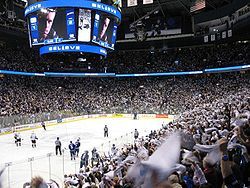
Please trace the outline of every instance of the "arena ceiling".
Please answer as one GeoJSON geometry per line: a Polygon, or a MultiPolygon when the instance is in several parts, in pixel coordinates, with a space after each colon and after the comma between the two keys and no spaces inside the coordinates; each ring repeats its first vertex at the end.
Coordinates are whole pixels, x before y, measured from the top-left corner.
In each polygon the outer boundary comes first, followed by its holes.
{"type": "MultiPolygon", "coordinates": [[[[138,3],[138,6],[130,7],[123,6],[122,8],[122,12],[123,18],[131,18],[138,19],[143,16],[152,11],[157,10],[165,17],[169,16],[184,15],[190,15],[190,6],[193,0],[154,0],[154,4],[143,5],[142,3],[138,3]]],[[[210,10],[216,9],[225,5],[229,4],[234,0],[206,0],[206,6],[205,11],[210,10]]],[[[123,5],[126,5],[127,1],[128,0],[123,0],[123,5]]]]}
{"type": "MultiPolygon", "coordinates": [[[[132,17],[139,18],[150,12],[154,10],[159,10],[163,16],[167,16],[180,15],[190,14],[190,7],[191,3],[195,0],[154,0],[154,3],[145,5],[143,5],[142,0],[138,0],[138,6],[131,7],[127,7],[127,1],[129,0],[122,0],[122,5],[123,5],[122,9],[122,13],[123,17],[127,18],[128,17],[132,17]]],[[[205,10],[211,10],[216,9],[225,5],[229,4],[234,0],[206,0],[206,6],[205,10]]],[[[23,0],[10,0],[15,4],[13,5],[17,5],[20,7],[24,8],[23,0]]]]}
{"type": "MultiPolygon", "coordinates": [[[[122,0],[123,7],[122,8],[122,18],[124,27],[124,28],[129,26],[127,25],[137,20],[149,13],[157,11],[158,13],[157,17],[160,16],[166,17],[186,15],[190,17],[191,17],[190,10],[191,3],[195,0],[154,0],[154,3],[145,5],[143,5],[142,0],[137,0],[138,2],[138,6],[131,7],[127,7],[127,0],[122,0]]],[[[234,1],[242,1],[240,0],[206,0],[206,8],[202,10],[202,12],[211,10],[215,10],[221,7],[229,4],[233,2],[234,1]]],[[[20,0],[6,0],[12,2],[14,6],[20,8],[17,12],[17,18],[23,19],[21,17],[22,15],[23,17],[23,12],[24,11],[19,10],[24,8],[23,6],[20,6],[20,0]],[[21,15],[19,18],[18,15],[21,15]]],[[[0,35],[0,40],[2,36],[4,37],[2,38],[10,38],[5,35],[0,35]]],[[[23,34],[22,38],[28,38],[26,37],[28,36],[23,34]]],[[[124,33],[123,29],[120,29],[121,33],[124,33]]],[[[13,33],[8,31],[7,33],[13,33]]],[[[20,36],[20,33],[16,34],[20,36]]],[[[0,5],[1,9],[2,5],[0,5]]]]}

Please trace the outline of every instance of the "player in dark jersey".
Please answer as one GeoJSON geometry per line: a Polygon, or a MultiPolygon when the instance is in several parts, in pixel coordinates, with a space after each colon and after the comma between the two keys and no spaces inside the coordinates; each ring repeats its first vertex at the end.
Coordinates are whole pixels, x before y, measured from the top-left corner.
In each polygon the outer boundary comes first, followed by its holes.
{"type": "Polygon", "coordinates": [[[43,122],[42,120],[41,125],[44,129],[46,132],[46,126],[44,120],[43,122]]]}
{"type": "Polygon", "coordinates": [[[85,169],[88,165],[89,155],[87,150],[82,154],[80,163],[80,167],[81,169],[84,165],[85,169]]]}
{"type": "Polygon", "coordinates": [[[70,143],[68,147],[69,147],[71,159],[72,161],[74,159],[75,161],[75,145],[71,140],[70,143]]]}
{"type": "Polygon", "coordinates": [[[104,137],[108,137],[108,129],[107,125],[105,125],[104,130],[104,137]]]}
{"type": "Polygon", "coordinates": [[[135,129],[134,133],[134,137],[136,140],[139,136],[139,133],[137,129],[135,129]]]}
{"type": "Polygon", "coordinates": [[[75,154],[77,158],[79,154],[80,143],[80,140],[79,137],[75,143],[75,154]]]}
{"type": "Polygon", "coordinates": [[[60,155],[62,155],[61,148],[61,141],[60,141],[58,136],[56,142],[55,140],[55,144],[56,148],[55,146],[56,154],[57,156],[59,150],[60,155]]]}
{"type": "Polygon", "coordinates": [[[17,148],[19,146],[21,146],[21,139],[22,141],[21,136],[19,132],[15,132],[14,137],[17,148]]]}

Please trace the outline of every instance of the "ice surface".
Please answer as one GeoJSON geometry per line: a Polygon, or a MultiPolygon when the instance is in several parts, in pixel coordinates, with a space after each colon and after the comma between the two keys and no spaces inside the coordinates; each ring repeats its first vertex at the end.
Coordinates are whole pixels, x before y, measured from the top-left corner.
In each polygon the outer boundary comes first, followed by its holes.
{"type": "MultiPolygon", "coordinates": [[[[143,119],[137,120],[118,118],[116,119],[100,118],[98,119],[90,119],[67,123],[63,123],[53,126],[48,126],[46,131],[42,128],[21,132],[22,142],[22,147],[17,147],[14,142],[14,135],[12,134],[0,136],[0,146],[1,150],[0,155],[0,167],[5,167],[7,163],[11,162],[10,166],[6,168],[1,179],[4,188],[22,188],[23,184],[30,181],[31,176],[41,175],[46,180],[53,179],[62,185],[63,183],[63,174],[70,174],[78,172],[80,163],[78,157],[75,162],[70,160],[70,155],[67,149],[62,156],[55,156],[55,143],[56,137],[60,137],[62,144],[62,148],[67,148],[70,141],[75,142],[78,137],[80,137],[81,146],[80,149],[80,156],[84,150],[92,150],[94,146],[101,152],[107,152],[114,142],[118,147],[125,142],[129,142],[133,141],[133,135],[132,133],[136,127],[140,134],[140,136],[148,134],[151,130],[155,130],[160,128],[163,121],[162,119],[143,119]],[[30,138],[32,131],[34,131],[38,137],[37,148],[32,148],[30,138]],[[109,131],[109,138],[104,138],[104,133],[103,129],[105,124],[108,125],[109,131]],[[50,158],[48,157],[48,153],[52,153],[50,158]]],[[[166,118],[165,122],[169,122],[166,118]]]]}

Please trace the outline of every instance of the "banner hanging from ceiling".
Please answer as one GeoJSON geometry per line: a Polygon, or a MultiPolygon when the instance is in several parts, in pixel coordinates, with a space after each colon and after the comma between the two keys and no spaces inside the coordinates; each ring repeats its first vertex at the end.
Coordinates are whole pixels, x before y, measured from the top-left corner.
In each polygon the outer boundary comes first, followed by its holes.
{"type": "Polygon", "coordinates": [[[127,0],[127,5],[128,7],[137,6],[137,0],[127,0]]]}
{"type": "Polygon", "coordinates": [[[152,4],[153,2],[153,0],[143,0],[143,4],[152,4]]]}

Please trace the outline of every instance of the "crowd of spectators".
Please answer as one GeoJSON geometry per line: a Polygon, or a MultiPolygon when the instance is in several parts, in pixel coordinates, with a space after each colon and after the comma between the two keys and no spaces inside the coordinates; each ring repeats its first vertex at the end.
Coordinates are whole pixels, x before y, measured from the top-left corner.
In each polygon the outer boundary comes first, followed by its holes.
{"type": "MultiPolygon", "coordinates": [[[[143,52],[121,52],[117,54],[115,53],[108,56],[111,58],[116,59],[115,64],[116,72],[121,73],[129,73],[158,72],[187,71],[194,70],[203,70],[206,68],[210,68],[223,67],[237,65],[241,64],[245,64],[249,62],[249,50],[248,44],[240,44],[234,45],[208,46],[210,47],[183,48],[168,50],[169,51],[143,52]],[[129,69],[125,70],[127,66],[129,69]]],[[[106,60],[109,61],[112,63],[112,60],[106,60]]]]}
{"type": "MultiPolygon", "coordinates": [[[[175,120],[167,125],[163,125],[162,129],[153,131],[148,136],[136,138],[134,143],[127,144],[120,148],[114,148],[111,155],[100,156],[91,163],[83,166],[77,174],[65,175],[65,187],[144,187],[148,188],[173,187],[191,188],[196,187],[221,187],[225,185],[229,188],[240,188],[249,186],[250,174],[249,160],[250,148],[250,85],[249,72],[182,77],[164,78],[60,78],[5,76],[0,78],[0,117],[31,115],[44,112],[48,113],[53,112],[69,111],[83,114],[94,113],[164,113],[177,115],[175,120]]],[[[235,44],[230,45],[175,49],[165,52],[121,52],[110,54],[109,58],[102,61],[108,72],[127,73],[197,70],[207,68],[228,66],[249,63],[249,44],[235,44]]],[[[44,62],[35,55],[30,54],[25,49],[0,48],[1,69],[28,71],[42,71],[53,70],[53,65],[48,62],[44,62]]],[[[54,180],[47,183],[40,177],[36,177],[31,181],[31,187],[60,187],[54,180]]],[[[60,63],[62,68],[65,68],[65,63],[60,63]]],[[[28,183],[25,188],[30,186],[28,183]]]]}
{"type": "Polygon", "coordinates": [[[66,55],[59,55],[51,57],[40,57],[37,51],[32,49],[21,47],[14,48],[5,47],[7,46],[0,47],[0,69],[5,70],[12,70],[32,72],[47,72],[51,71],[64,72],[98,72],[121,73],[136,73],[159,72],[188,71],[193,70],[203,70],[206,68],[213,68],[247,64],[250,58],[249,51],[249,43],[236,43],[230,44],[208,46],[170,49],[165,50],[143,51],[126,51],[110,52],[106,59],[100,59],[99,56],[82,56],[84,61],[77,61],[79,56],[73,55],[70,56],[66,55]]]}
{"type": "MultiPolygon", "coordinates": [[[[250,164],[249,160],[250,150],[250,103],[249,76],[237,74],[235,75],[227,75],[226,78],[215,76],[209,78],[181,79],[176,79],[175,84],[171,89],[164,85],[165,90],[172,90],[172,97],[177,97],[179,101],[178,105],[184,108],[182,113],[173,121],[168,124],[163,124],[161,130],[153,130],[145,137],[139,136],[133,143],[127,144],[120,148],[113,146],[109,155],[94,155],[99,156],[92,163],[84,161],[86,154],[82,155],[83,164],[78,173],[74,174],[65,175],[64,180],[65,188],[74,187],[80,188],[85,187],[92,188],[96,187],[105,188],[117,187],[176,188],[186,188],[204,187],[219,188],[225,186],[229,188],[241,188],[250,186],[250,164]],[[179,88],[175,91],[174,87],[179,88]],[[187,92],[186,95],[181,94],[187,92]]],[[[36,177],[31,182],[37,185],[37,179],[44,184],[46,184],[44,180],[36,177]]],[[[165,80],[154,80],[157,82],[168,82],[165,80]]],[[[60,187],[55,182],[53,187],[60,187]]],[[[95,156],[90,154],[89,160],[95,156]]]]}
{"type": "Polygon", "coordinates": [[[48,113],[52,112],[67,111],[84,114],[93,113],[157,113],[178,114],[184,111],[203,105],[231,94],[241,89],[249,89],[249,78],[248,74],[228,74],[220,75],[192,77],[160,78],[125,78],[121,79],[115,78],[57,78],[35,77],[26,77],[6,76],[1,78],[0,87],[0,106],[0,116],[25,115],[30,115],[44,112],[48,113]]]}

